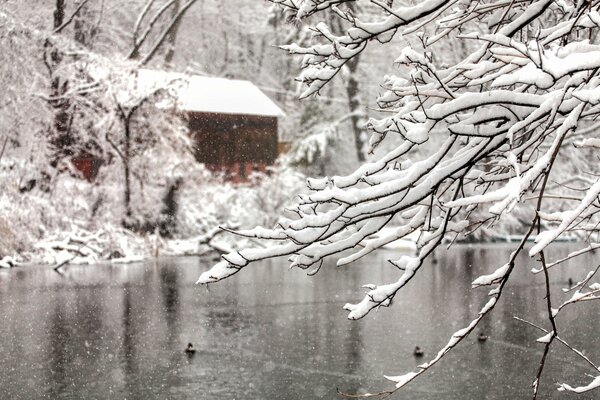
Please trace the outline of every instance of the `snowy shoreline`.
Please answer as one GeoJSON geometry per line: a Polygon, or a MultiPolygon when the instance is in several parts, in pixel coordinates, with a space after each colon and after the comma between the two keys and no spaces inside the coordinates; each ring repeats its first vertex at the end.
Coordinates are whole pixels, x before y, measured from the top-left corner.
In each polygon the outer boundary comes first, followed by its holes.
{"type": "Polygon", "coordinates": [[[139,262],[166,256],[171,257],[207,256],[232,251],[230,246],[226,241],[214,239],[221,230],[217,228],[206,234],[183,239],[165,239],[156,234],[142,236],[122,228],[100,230],[94,233],[81,230],[43,240],[34,245],[32,249],[16,254],[3,256],[0,260],[0,268],[24,267],[34,265],[44,265],[58,269],[66,265],[125,264],[139,262]]]}

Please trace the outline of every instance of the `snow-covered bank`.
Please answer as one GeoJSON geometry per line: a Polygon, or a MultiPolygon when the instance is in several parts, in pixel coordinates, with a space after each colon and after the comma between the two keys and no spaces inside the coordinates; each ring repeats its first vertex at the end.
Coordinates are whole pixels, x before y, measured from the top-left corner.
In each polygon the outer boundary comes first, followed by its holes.
{"type": "Polygon", "coordinates": [[[94,233],[81,230],[63,233],[39,242],[32,249],[14,257],[7,256],[0,261],[0,266],[7,268],[18,266],[24,263],[50,265],[58,268],[68,264],[95,264],[105,262],[116,264],[138,262],[161,256],[179,256],[202,255],[230,251],[231,247],[226,241],[217,239],[221,231],[217,228],[206,234],[184,239],[166,239],[157,234],[152,234],[143,236],[119,227],[102,229],[94,233]]]}
{"type": "Polygon", "coordinates": [[[24,264],[44,264],[57,267],[66,264],[93,264],[101,262],[121,263],[138,261],[164,255],[179,256],[229,252],[238,238],[220,234],[219,226],[235,227],[259,224],[268,226],[273,224],[277,215],[291,199],[289,193],[295,193],[305,180],[302,175],[285,168],[275,169],[247,184],[235,185],[212,176],[199,165],[187,175],[166,172],[162,178],[152,180],[134,196],[134,213],[130,219],[138,229],[127,229],[122,226],[124,213],[119,175],[112,166],[103,167],[95,182],[88,182],[65,172],[49,178],[47,186],[41,176],[27,176],[26,167],[6,158],[0,162],[0,184],[4,189],[0,194],[0,268],[8,268],[24,264]],[[164,199],[170,183],[176,179],[183,180],[175,196],[176,206],[171,213],[165,212],[164,199]],[[169,220],[168,232],[161,231],[166,225],[160,222],[169,220]],[[36,182],[32,188],[25,186],[30,180],[36,182]]]}

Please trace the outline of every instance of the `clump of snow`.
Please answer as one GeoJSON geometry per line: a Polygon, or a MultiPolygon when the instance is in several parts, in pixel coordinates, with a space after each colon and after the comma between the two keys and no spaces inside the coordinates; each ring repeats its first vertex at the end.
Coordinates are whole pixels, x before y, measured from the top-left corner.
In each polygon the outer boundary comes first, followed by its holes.
{"type": "Polygon", "coordinates": [[[504,278],[509,268],[509,264],[507,263],[497,269],[492,273],[487,275],[483,275],[479,277],[472,282],[473,287],[481,286],[490,285],[499,281],[504,278]]]}
{"type": "Polygon", "coordinates": [[[201,275],[195,284],[206,284],[216,282],[232,275],[239,271],[239,269],[226,260],[223,260],[213,266],[210,270],[203,273],[201,275]]]}
{"type": "Polygon", "coordinates": [[[537,339],[536,338],[536,342],[541,343],[549,343],[555,335],[556,334],[552,331],[547,334],[537,339]]]}
{"type": "Polygon", "coordinates": [[[418,375],[416,372],[410,372],[408,373],[403,375],[397,376],[383,376],[387,379],[391,381],[396,382],[396,387],[399,388],[403,386],[407,383],[411,381],[413,379],[418,375]]]}
{"type": "Polygon", "coordinates": [[[568,391],[576,393],[584,393],[595,389],[600,388],[600,376],[596,376],[588,385],[585,386],[573,387],[565,383],[560,384],[558,390],[561,391],[568,391]]]}
{"type": "Polygon", "coordinates": [[[4,268],[6,269],[14,267],[19,265],[19,263],[14,257],[8,256],[6,256],[1,259],[0,260],[0,268],[4,268]]]}

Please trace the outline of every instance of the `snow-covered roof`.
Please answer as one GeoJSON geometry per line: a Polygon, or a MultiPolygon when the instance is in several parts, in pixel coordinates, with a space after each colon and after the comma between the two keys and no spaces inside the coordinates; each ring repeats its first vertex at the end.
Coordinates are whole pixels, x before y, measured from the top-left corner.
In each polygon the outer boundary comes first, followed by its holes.
{"type": "Polygon", "coordinates": [[[160,87],[170,86],[174,88],[177,105],[177,109],[184,111],[267,116],[277,117],[285,115],[279,107],[255,85],[249,81],[207,77],[178,73],[167,72],[158,70],[139,69],[137,83],[143,91],[150,91],[160,87]]]}

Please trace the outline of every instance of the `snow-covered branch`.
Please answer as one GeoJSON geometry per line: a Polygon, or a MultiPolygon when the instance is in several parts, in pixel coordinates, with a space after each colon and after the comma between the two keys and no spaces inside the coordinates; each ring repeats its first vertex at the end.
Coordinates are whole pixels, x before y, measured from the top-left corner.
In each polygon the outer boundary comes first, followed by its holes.
{"type": "MultiPolygon", "coordinates": [[[[418,231],[417,254],[390,262],[401,271],[394,283],[366,284],[367,294],[360,302],[346,305],[350,319],[361,319],[373,309],[391,305],[394,296],[417,275],[426,258],[442,243],[467,236],[517,215],[527,238],[536,229],[535,244],[527,253],[539,257],[546,280],[548,319],[553,327],[535,382],[536,393],[547,352],[558,332],[551,300],[550,269],[563,261],[597,248],[597,242],[561,260],[546,261],[544,251],[565,234],[591,239],[600,233],[600,176],[593,151],[597,146],[597,139],[588,137],[600,113],[600,47],[595,39],[600,27],[599,1],[499,0],[486,2],[476,1],[427,0],[407,6],[392,2],[373,1],[350,9],[343,1],[285,0],[273,1],[293,11],[297,18],[314,18],[327,12],[335,17],[336,26],[320,22],[312,27],[315,41],[310,45],[290,44],[282,47],[290,53],[304,55],[299,80],[307,86],[301,97],[317,94],[343,70],[346,64],[376,42],[385,45],[401,34],[408,44],[393,60],[400,71],[384,78],[377,103],[383,116],[369,121],[371,153],[392,136],[400,143],[393,149],[346,175],[307,180],[310,193],[299,196],[291,218],[282,218],[274,228],[258,227],[236,233],[265,242],[265,248],[244,248],[223,256],[219,263],[201,275],[197,283],[210,284],[240,272],[255,261],[287,255],[292,265],[316,274],[325,258],[339,255],[338,265],[345,265],[392,241],[418,231]],[[395,225],[393,234],[373,240],[369,237],[389,225],[395,225]],[[445,47],[457,42],[462,51],[450,55],[445,47]],[[545,192],[549,182],[555,183],[551,194],[545,192]],[[577,182],[581,187],[573,188],[567,182],[577,182]]],[[[492,298],[470,325],[455,334],[434,360],[416,372],[394,378],[400,388],[420,375],[463,339],[496,304],[514,266],[516,255],[525,247],[522,241],[508,261],[491,273],[474,280],[473,286],[497,285],[490,294],[492,298]]],[[[594,288],[589,292],[580,292],[559,307],[597,297],[594,288]]]]}

